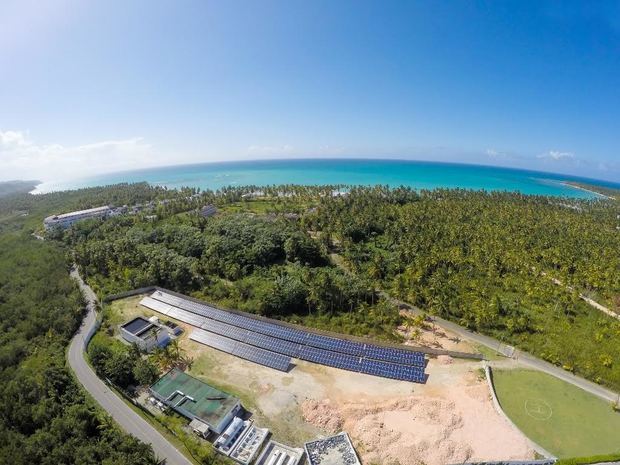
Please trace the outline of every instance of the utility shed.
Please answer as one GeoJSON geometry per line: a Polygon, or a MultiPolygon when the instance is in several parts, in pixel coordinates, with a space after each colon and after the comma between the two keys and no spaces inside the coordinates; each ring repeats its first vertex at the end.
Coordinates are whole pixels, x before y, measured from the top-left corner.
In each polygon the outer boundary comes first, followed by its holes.
{"type": "Polygon", "coordinates": [[[177,368],[173,368],[150,387],[151,394],[157,399],[178,413],[191,420],[199,420],[207,425],[211,431],[221,434],[232,420],[241,409],[240,401],[236,398],[209,385],[183,372],[177,368]]]}
{"type": "Polygon", "coordinates": [[[141,317],[137,317],[120,326],[120,330],[121,336],[128,342],[137,344],[143,350],[147,352],[151,351],[154,347],[163,347],[170,342],[169,334],[153,322],[141,317]]]}

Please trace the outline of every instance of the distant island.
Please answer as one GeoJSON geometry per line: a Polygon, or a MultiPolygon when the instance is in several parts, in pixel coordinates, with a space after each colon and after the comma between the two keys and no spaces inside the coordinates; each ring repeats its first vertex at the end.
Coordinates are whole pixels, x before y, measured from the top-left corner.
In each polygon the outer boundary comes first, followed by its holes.
{"type": "Polygon", "coordinates": [[[35,187],[41,183],[41,181],[35,180],[13,180],[9,181],[0,181],[0,197],[2,197],[14,194],[18,194],[27,193],[33,190],[35,187]]]}

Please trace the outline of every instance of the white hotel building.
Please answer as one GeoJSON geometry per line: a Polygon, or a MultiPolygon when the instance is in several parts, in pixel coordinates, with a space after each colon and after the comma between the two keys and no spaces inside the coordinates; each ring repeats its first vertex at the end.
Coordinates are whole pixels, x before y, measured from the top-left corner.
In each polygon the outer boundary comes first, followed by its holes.
{"type": "Polygon", "coordinates": [[[46,230],[56,227],[64,229],[69,227],[74,223],[81,220],[95,218],[105,218],[111,213],[112,209],[108,206],[104,206],[57,215],[50,216],[44,219],[44,226],[46,230]]]}

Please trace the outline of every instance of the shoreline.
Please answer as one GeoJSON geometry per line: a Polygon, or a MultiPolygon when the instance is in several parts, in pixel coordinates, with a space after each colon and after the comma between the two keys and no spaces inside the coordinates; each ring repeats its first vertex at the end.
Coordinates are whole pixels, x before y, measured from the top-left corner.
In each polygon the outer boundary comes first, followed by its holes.
{"type": "Polygon", "coordinates": [[[560,184],[564,185],[568,187],[580,190],[591,193],[599,197],[601,197],[610,200],[615,200],[615,198],[601,193],[572,183],[569,181],[560,181],[560,184]]]}

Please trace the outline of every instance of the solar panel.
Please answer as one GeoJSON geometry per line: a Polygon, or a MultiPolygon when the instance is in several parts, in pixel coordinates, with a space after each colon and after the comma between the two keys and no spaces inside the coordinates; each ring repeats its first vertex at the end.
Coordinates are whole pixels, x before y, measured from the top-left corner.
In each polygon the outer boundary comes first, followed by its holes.
{"type": "Polygon", "coordinates": [[[383,361],[410,365],[425,366],[425,358],[423,353],[410,351],[402,349],[383,347],[370,344],[367,344],[363,354],[365,357],[383,361]]]}
{"type": "Polygon", "coordinates": [[[235,355],[250,361],[282,371],[287,371],[291,362],[290,357],[283,355],[274,353],[270,351],[247,345],[247,344],[238,343],[233,353],[235,355]]]}
{"type": "Polygon", "coordinates": [[[306,343],[315,347],[331,350],[336,352],[347,353],[347,354],[361,356],[363,353],[365,345],[357,342],[326,336],[308,333],[306,343]]]}
{"type": "Polygon", "coordinates": [[[168,304],[158,301],[147,296],[143,298],[140,302],[140,304],[150,309],[166,315],[171,308],[168,304]]]}
{"type": "Polygon", "coordinates": [[[289,357],[245,344],[201,329],[195,329],[190,336],[190,339],[238,357],[269,367],[283,371],[287,371],[291,361],[289,357]]]}
{"type": "Polygon", "coordinates": [[[418,382],[425,382],[425,377],[424,370],[422,367],[401,365],[392,363],[368,359],[362,359],[360,370],[363,373],[395,379],[418,382]]]}
{"type": "Polygon", "coordinates": [[[282,340],[261,334],[249,332],[247,340],[245,342],[248,344],[292,357],[298,357],[300,346],[299,344],[289,341],[282,340]]]}
{"type": "Polygon", "coordinates": [[[199,327],[205,322],[205,318],[197,315],[188,311],[176,308],[171,308],[167,315],[171,318],[173,318],[192,325],[198,327],[199,327]]]}
{"type": "Polygon", "coordinates": [[[246,342],[248,332],[247,330],[209,319],[205,319],[205,322],[201,326],[202,329],[227,337],[233,339],[243,342],[246,342]]]}
{"type": "Polygon", "coordinates": [[[221,336],[205,331],[199,329],[195,329],[190,335],[190,339],[209,346],[222,351],[232,354],[235,348],[237,342],[221,336]]]}
{"type": "Polygon", "coordinates": [[[281,370],[287,370],[292,356],[311,362],[348,370],[389,378],[423,383],[427,379],[424,372],[425,358],[423,353],[362,343],[328,336],[315,334],[281,325],[264,321],[217,309],[207,305],[180,298],[157,290],[151,300],[144,302],[163,309],[165,305],[172,306],[167,309],[168,316],[202,328],[204,333],[209,334],[210,345],[218,344],[229,349],[220,349],[255,362],[281,370]]]}

